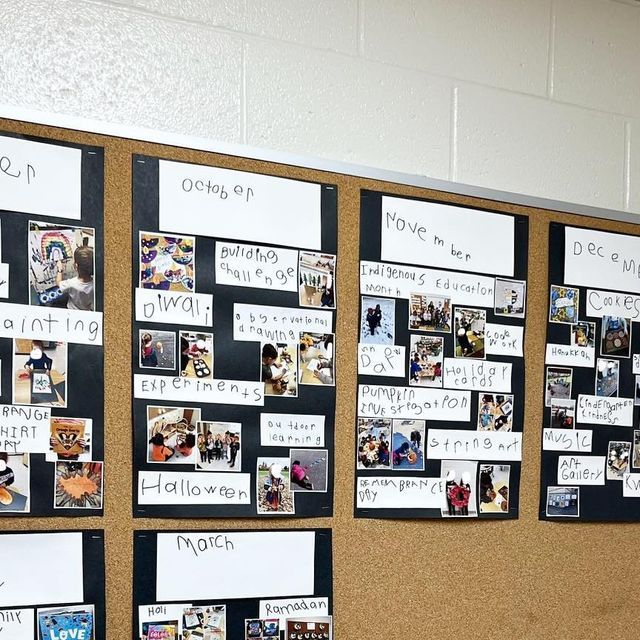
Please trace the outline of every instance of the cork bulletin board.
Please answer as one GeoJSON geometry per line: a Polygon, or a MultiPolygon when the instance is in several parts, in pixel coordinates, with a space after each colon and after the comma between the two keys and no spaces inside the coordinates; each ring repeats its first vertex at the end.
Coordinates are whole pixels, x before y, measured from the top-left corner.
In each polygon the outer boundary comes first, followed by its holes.
{"type": "Polygon", "coordinates": [[[140,529],[232,529],[296,527],[297,520],[172,520],[132,518],[131,356],[131,204],[132,155],[140,154],[338,185],[339,253],[336,288],[341,301],[337,316],[337,397],[335,447],[335,497],[333,518],[301,519],[299,526],[333,529],[333,608],[336,638],[349,640],[369,635],[397,640],[427,634],[431,637],[607,638],[640,627],[640,617],[632,591],[621,586],[640,569],[640,559],[634,551],[638,528],[632,524],[597,524],[538,521],[542,401],[548,296],[547,263],[550,221],[640,236],[640,227],[627,223],[549,211],[332,173],[0,119],[1,131],[105,148],[105,501],[103,518],[18,518],[0,520],[1,531],[105,529],[106,558],[107,626],[109,640],[132,638],[133,531],[140,529]],[[519,519],[506,521],[435,521],[401,520],[376,521],[353,518],[354,433],[356,398],[358,279],[358,248],[361,189],[454,203],[529,217],[529,248],[526,353],[525,421],[519,519]]]}

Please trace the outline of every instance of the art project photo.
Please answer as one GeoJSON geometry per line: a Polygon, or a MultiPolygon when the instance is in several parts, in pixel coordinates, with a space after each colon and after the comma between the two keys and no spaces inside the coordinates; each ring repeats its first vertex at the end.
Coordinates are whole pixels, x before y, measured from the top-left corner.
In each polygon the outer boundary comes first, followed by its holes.
{"type": "Polygon", "coordinates": [[[197,423],[197,446],[198,454],[196,460],[196,470],[211,471],[240,472],[242,468],[241,459],[241,443],[242,425],[238,423],[230,423],[201,421],[197,423]]]}
{"type": "Polygon", "coordinates": [[[336,255],[299,251],[299,301],[301,306],[312,307],[321,307],[335,309],[335,279],[336,255]]]}
{"type": "Polygon", "coordinates": [[[526,281],[515,280],[500,278],[495,278],[494,309],[495,314],[519,318],[525,317],[526,293],[526,281]]]}
{"type": "Polygon", "coordinates": [[[420,471],[424,470],[424,459],[423,442],[425,438],[425,420],[404,420],[394,419],[392,425],[392,454],[391,458],[393,470],[420,471]]]}
{"type": "Polygon", "coordinates": [[[226,605],[209,605],[207,606],[188,607],[183,610],[182,623],[182,640],[227,640],[226,629],[226,605]]]}
{"type": "Polygon", "coordinates": [[[477,491],[476,484],[477,462],[456,460],[448,461],[442,460],[441,465],[441,478],[445,481],[446,503],[442,509],[442,517],[477,517],[477,491]]]}
{"type": "Polygon", "coordinates": [[[513,395],[493,394],[479,394],[478,421],[478,430],[489,431],[512,431],[512,426],[513,400],[513,395]]]}
{"type": "Polygon", "coordinates": [[[482,309],[456,307],[454,311],[454,329],[456,340],[455,357],[461,357],[476,358],[485,359],[485,335],[486,311],[482,309]]]}
{"type": "Polygon", "coordinates": [[[326,492],[328,479],[328,451],[325,449],[290,449],[290,456],[289,464],[290,472],[290,488],[292,492],[326,492]]]}
{"type": "Polygon", "coordinates": [[[76,606],[47,609],[38,609],[37,613],[39,640],[60,640],[64,639],[95,640],[94,609],[93,605],[80,605],[76,606]]]}
{"type": "Polygon", "coordinates": [[[195,464],[197,453],[196,439],[197,435],[196,430],[201,414],[200,408],[157,406],[149,405],[147,409],[147,428],[148,438],[147,461],[151,463],[184,464],[195,464]]]}
{"type": "Polygon", "coordinates": [[[55,478],[54,508],[101,509],[103,500],[103,462],[84,463],[80,462],[56,462],[54,470],[55,478]]]}
{"type": "Polygon", "coordinates": [[[367,469],[390,468],[391,431],[392,425],[390,419],[362,418],[358,418],[358,429],[357,440],[358,444],[357,453],[357,469],[367,469]]]}
{"type": "Polygon", "coordinates": [[[510,465],[491,465],[481,464],[479,472],[479,487],[478,491],[479,501],[479,513],[508,513],[509,509],[509,489],[510,465]]]}
{"type": "Polygon", "coordinates": [[[273,396],[297,397],[298,393],[298,345],[294,343],[262,343],[261,348],[261,378],[264,383],[264,395],[273,396]]]}
{"type": "Polygon", "coordinates": [[[46,456],[47,461],[91,461],[92,419],[52,416],[50,420],[50,448],[46,456]]]}
{"type": "Polygon", "coordinates": [[[180,292],[195,292],[195,238],[190,236],[179,237],[154,233],[141,232],[139,244],[139,286],[143,288],[180,292]]]}
{"type": "Polygon", "coordinates": [[[200,378],[209,379],[213,378],[213,361],[214,357],[213,352],[213,334],[209,333],[199,333],[187,331],[181,331],[179,336],[180,344],[180,376],[190,378],[200,378]]]}
{"type": "Polygon", "coordinates": [[[286,623],[286,638],[293,640],[312,638],[319,640],[330,640],[333,638],[332,631],[332,617],[318,617],[316,618],[287,618],[286,623]]]}
{"type": "Polygon", "coordinates": [[[451,333],[451,299],[446,297],[430,294],[412,293],[409,302],[409,330],[433,331],[451,333]]]}
{"type": "Polygon", "coordinates": [[[0,452],[0,513],[4,512],[29,513],[30,509],[30,454],[9,454],[5,452],[0,452]]]}
{"type": "Polygon", "coordinates": [[[257,457],[257,492],[258,498],[257,513],[262,514],[295,513],[295,496],[290,487],[290,463],[288,458],[278,457],[273,458],[257,457]]]}
{"type": "Polygon", "coordinates": [[[395,300],[387,298],[375,298],[366,296],[362,296],[361,301],[361,314],[360,335],[359,342],[371,344],[394,344],[395,340],[395,300]]]}
{"type": "Polygon", "coordinates": [[[67,407],[67,344],[62,342],[52,342],[41,340],[15,339],[13,355],[13,404],[50,406],[51,407],[67,407]]]}
{"type": "Polygon", "coordinates": [[[555,285],[551,285],[550,294],[550,301],[549,322],[575,324],[579,318],[579,289],[575,288],[555,285]]]}
{"type": "Polygon", "coordinates": [[[139,366],[146,369],[175,370],[176,366],[176,335],[174,332],[158,330],[145,330],[139,330],[139,366]]]}
{"type": "Polygon", "coordinates": [[[579,517],[580,513],[580,487],[558,486],[550,486],[547,488],[546,511],[546,516],[563,517],[579,517]]]}
{"type": "Polygon", "coordinates": [[[300,335],[299,352],[300,383],[308,385],[326,385],[331,386],[335,385],[334,352],[334,334],[304,333],[300,335]]]}
{"type": "Polygon", "coordinates": [[[442,370],[444,346],[444,339],[441,337],[432,336],[410,335],[409,364],[409,384],[412,385],[430,387],[442,387],[442,370]]]}

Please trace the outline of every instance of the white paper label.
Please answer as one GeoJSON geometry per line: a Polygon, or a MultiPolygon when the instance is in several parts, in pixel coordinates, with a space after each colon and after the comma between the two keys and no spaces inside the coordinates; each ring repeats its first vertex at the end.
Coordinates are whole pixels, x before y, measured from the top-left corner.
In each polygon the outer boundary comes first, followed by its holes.
{"type": "Polygon", "coordinates": [[[189,504],[193,505],[202,504],[211,505],[222,504],[227,505],[250,504],[250,487],[251,475],[247,473],[220,473],[157,471],[140,471],[138,475],[138,502],[142,505],[176,505],[189,504]]]}
{"type": "Polygon", "coordinates": [[[452,304],[461,304],[493,308],[494,302],[495,279],[486,276],[464,273],[460,273],[367,261],[360,261],[360,294],[409,299],[412,293],[421,292],[435,294],[451,298],[452,304]]]}
{"type": "Polygon", "coordinates": [[[628,498],[640,498],[640,473],[627,473],[623,475],[623,497],[628,498]]]}
{"type": "Polygon", "coordinates": [[[160,601],[191,600],[209,600],[243,598],[287,597],[296,594],[303,596],[314,595],[315,531],[213,532],[202,531],[197,533],[158,533],[157,540],[156,598],[160,601]],[[175,580],[175,566],[180,566],[190,580],[175,580]],[[269,576],[269,580],[255,580],[256,576],[269,576]],[[282,570],[283,558],[286,558],[287,570],[282,570]],[[165,562],[169,557],[175,562],[165,562]]]}
{"type": "Polygon", "coordinates": [[[0,405],[0,451],[12,454],[19,453],[46,453],[49,449],[51,408],[24,406],[0,405]]]}
{"type": "Polygon", "coordinates": [[[134,397],[142,399],[185,402],[263,406],[264,402],[264,384],[260,382],[215,379],[209,380],[156,375],[134,374],[134,397]]]}
{"type": "Polygon", "coordinates": [[[573,456],[559,456],[558,463],[557,483],[563,485],[605,485],[605,472],[606,456],[585,456],[575,455],[573,456]]]}
{"type": "Polygon", "coordinates": [[[379,417],[413,419],[421,419],[451,421],[470,421],[470,391],[454,391],[431,388],[419,388],[399,386],[359,385],[358,396],[358,415],[365,417],[379,417]]]}
{"type": "Polygon", "coordinates": [[[294,250],[236,243],[223,242],[217,241],[215,251],[215,270],[216,284],[243,287],[248,287],[286,291],[298,291],[298,251],[294,250]]]}
{"type": "Polygon", "coordinates": [[[640,293],[640,237],[572,227],[565,227],[565,249],[564,280],[567,284],[607,289],[612,288],[624,291],[640,293]]]}
{"type": "Polygon", "coordinates": [[[406,351],[405,346],[393,345],[371,344],[364,344],[360,343],[358,346],[358,375],[364,375],[398,377],[405,377],[406,373],[406,351]]]}
{"type": "Polygon", "coordinates": [[[162,231],[266,243],[313,249],[321,249],[321,185],[312,183],[258,174],[206,166],[159,160],[159,226],[162,231]]]}
{"type": "Polygon", "coordinates": [[[592,431],[588,430],[557,428],[545,428],[543,431],[543,450],[550,451],[589,452],[591,452],[592,446],[592,431]]]}
{"type": "Polygon", "coordinates": [[[523,339],[524,327],[518,326],[500,324],[486,323],[485,328],[485,351],[487,355],[498,355],[518,357],[523,357],[523,339]]]}
{"type": "Polygon", "coordinates": [[[445,493],[445,482],[439,478],[367,476],[369,477],[357,477],[357,508],[366,509],[412,509],[441,508],[443,504],[445,493]]]}
{"type": "Polygon", "coordinates": [[[211,327],[213,323],[213,298],[212,294],[186,293],[139,288],[135,289],[135,299],[136,321],[211,327]]]}
{"type": "Polygon", "coordinates": [[[386,261],[436,266],[472,272],[509,276],[514,276],[514,220],[512,216],[438,203],[382,196],[381,246],[381,258],[386,261]],[[491,238],[500,238],[500,251],[487,251],[485,244],[477,240],[482,237],[491,238]]]}
{"type": "Polygon", "coordinates": [[[587,306],[586,315],[593,317],[602,317],[607,316],[622,317],[637,321],[640,317],[640,296],[627,293],[619,293],[588,289],[586,297],[587,306]]]}
{"type": "Polygon", "coordinates": [[[329,333],[333,332],[333,317],[332,312],[319,310],[244,304],[236,303],[234,307],[234,340],[243,341],[299,342],[301,332],[329,333]]]}
{"type": "Polygon", "coordinates": [[[328,602],[328,598],[324,597],[314,598],[295,598],[268,600],[260,600],[259,605],[259,617],[262,619],[271,619],[275,618],[279,619],[280,627],[285,628],[287,618],[303,618],[329,615],[328,602]]]}
{"type": "Polygon", "coordinates": [[[428,429],[426,455],[427,459],[478,460],[507,461],[518,461],[522,459],[522,433],[490,431],[483,432],[467,430],[428,429]]]}
{"type": "Polygon", "coordinates": [[[9,263],[0,263],[0,299],[5,299],[9,298],[9,290],[10,286],[9,277],[9,263]]]}
{"type": "Polygon", "coordinates": [[[490,392],[511,392],[512,363],[494,362],[486,360],[476,360],[460,358],[444,358],[444,386],[451,389],[463,389],[490,392]]]}
{"type": "Polygon", "coordinates": [[[0,609],[0,640],[34,640],[34,621],[35,613],[33,609],[0,609]]]}
{"type": "Polygon", "coordinates": [[[64,533],[12,534],[0,535],[0,607],[27,605],[81,603],[84,599],[83,572],[83,552],[82,533],[64,533]],[[60,558],[64,558],[64,562],[60,562],[60,558]]]}
{"type": "Polygon", "coordinates": [[[143,623],[148,622],[159,622],[171,620],[178,620],[178,632],[182,634],[182,621],[184,609],[191,607],[192,605],[183,603],[175,604],[171,604],[163,604],[141,605],[138,608],[139,612],[138,616],[139,622],[139,634],[142,638],[143,623]]]}
{"type": "Polygon", "coordinates": [[[545,362],[549,365],[558,365],[582,367],[587,367],[591,368],[595,366],[595,347],[574,346],[558,344],[547,344],[545,362]]]}
{"type": "Polygon", "coordinates": [[[67,218],[79,220],[81,216],[81,172],[82,152],[78,149],[0,136],[0,209],[25,213],[67,218]]]}
{"type": "Polygon", "coordinates": [[[633,414],[634,402],[633,398],[612,398],[581,394],[578,397],[576,416],[576,423],[600,424],[601,425],[629,427],[633,426],[633,414]]]}
{"type": "Polygon", "coordinates": [[[325,439],[325,415],[286,414],[260,413],[260,424],[261,446],[304,447],[323,447],[325,439]]]}

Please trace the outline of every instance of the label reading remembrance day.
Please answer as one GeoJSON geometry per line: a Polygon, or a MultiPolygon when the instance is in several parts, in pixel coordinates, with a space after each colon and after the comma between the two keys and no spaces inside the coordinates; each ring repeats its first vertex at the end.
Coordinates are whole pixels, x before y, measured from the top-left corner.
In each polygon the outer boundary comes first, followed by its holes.
{"type": "Polygon", "coordinates": [[[375,518],[445,518],[454,517],[517,518],[524,417],[524,360],[528,226],[527,218],[421,200],[387,196],[378,192],[361,192],[360,247],[360,307],[358,323],[358,383],[356,433],[356,516],[375,518]],[[488,236],[501,239],[491,251],[478,238],[488,236]]]}
{"type": "Polygon", "coordinates": [[[133,232],[135,309],[133,354],[135,517],[190,517],[331,516],[333,508],[333,468],[336,380],[337,189],[333,186],[220,168],[173,162],[149,157],[136,157],[133,166],[133,232]]]}

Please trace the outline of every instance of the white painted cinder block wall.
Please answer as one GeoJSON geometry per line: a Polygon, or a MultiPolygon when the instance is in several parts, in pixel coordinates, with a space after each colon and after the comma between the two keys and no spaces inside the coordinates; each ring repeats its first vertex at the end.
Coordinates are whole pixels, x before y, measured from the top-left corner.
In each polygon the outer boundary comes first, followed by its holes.
{"type": "Polygon", "coordinates": [[[0,0],[0,104],[74,115],[349,162],[530,195],[640,213],[640,3],[633,0],[0,0]]]}

